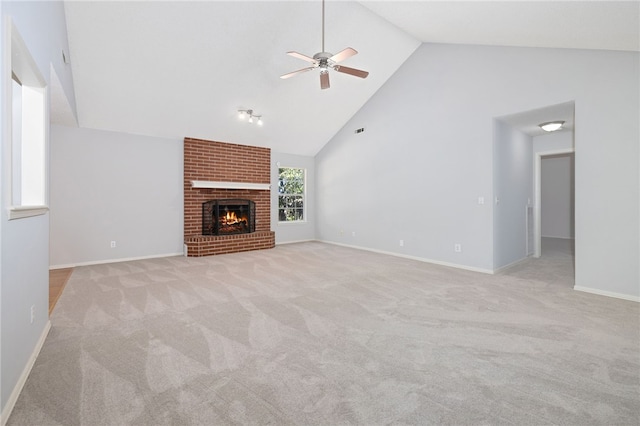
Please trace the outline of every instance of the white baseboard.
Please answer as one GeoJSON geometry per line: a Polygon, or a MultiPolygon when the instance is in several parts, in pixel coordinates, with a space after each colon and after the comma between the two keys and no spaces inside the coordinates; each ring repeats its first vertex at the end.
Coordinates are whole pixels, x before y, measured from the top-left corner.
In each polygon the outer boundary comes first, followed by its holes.
{"type": "Polygon", "coordinates": [[[12,411],[24,386],[30,373],[41,350],[48,334],[51,328],[51,322],[48,320],[35,347],[13,390],[10,395],[8,400],[0,415],[0,425],[5,426],[12,411]]]}
{"type": "Polygon", "coordinates": [[[115,263],[149,259],[180,256],[184,256],[184,252],[177,252],[175,253],[162,254],[143,256],[137,257],[121,258],[115,259],[101,260],[82,262],[68,264],[56,265],[52,265],[48,268],[51,270],[76,267],[81,266],[86,266],[102,264],[115,263]]]}
{"type": "Polygon", "coordinates": [[[541,238],[557,239],[568,240],[575,240],[575,238],[573,237],[562,236],[558,236],[542,235],[541,238]]]}
{"type": "Polygon", "coordinates": [[[303,240],[288,241],[282,242],[276,242],[276,245],[282,245],[299,243],[308,242],[317,241],[319,240],[311,239],[305,239],[303,240]]]}
{"type": "Polygon", "coordinates": [[[350,248],[367,251],[388,255],[428,263],[460,269],[483,273],[490,274],[494,274],[493,270],[446,262],[425,258],[380,250],[345,244],[333,242],[332,241],[316,240],[317,241],[329,244],[350,248]]]}
{"type": "Polygon", "coordinates": [[[619,293],[596,289],[586,287],[578,286],[574,286],[574,290],[604,296],[615,298],[632,301],[636,302],[640,302],[640,297],[636,296],[619,293]]]}
{"type": "Polygon", "coordinates": [[[525,257],[521,259],[517,260],[493,270],[493,274],[497,274],[505,270],[525,261],[530,259],[530,258],[534,255],[530,254],[525,257]]]}

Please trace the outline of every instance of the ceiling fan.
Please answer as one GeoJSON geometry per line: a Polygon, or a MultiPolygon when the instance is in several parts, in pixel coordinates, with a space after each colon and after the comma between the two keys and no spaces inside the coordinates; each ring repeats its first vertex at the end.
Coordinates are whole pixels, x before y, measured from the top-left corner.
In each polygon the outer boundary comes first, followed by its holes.
{"type": "Polygon", "coordinates": [[[304,60],[314,65],[282,75],[280,79],[286,79],[302,73],[316,69],[320,69],[320,83],[321,89],[327,89],[330,87],[329,78],[329,69],[362,78],[366,78],[370,74],[366,71],[338,65],[338,63],[358,53],[355,49],[348,47],[334,55],[325,51],[324,35],[325,19],[325,1],[322,0],[322,51],[310,57],[294,51],[287,52],[288,55],[304,60]]]}

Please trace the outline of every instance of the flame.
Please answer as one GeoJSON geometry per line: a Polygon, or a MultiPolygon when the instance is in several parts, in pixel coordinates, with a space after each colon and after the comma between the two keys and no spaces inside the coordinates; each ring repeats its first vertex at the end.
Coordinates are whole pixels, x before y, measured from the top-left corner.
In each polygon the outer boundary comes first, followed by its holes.
{"type": "Polygon", "coordinates": [[[234,213],[236,212],[227,212],[225,218],[225,222],[228,224],[233,224],[238,222],[238,219],[236,214],[234,213]]]}
{"type": "Polygon", "coordinates": [[[232,211],[230,211],[225,214],[222,218],[221,222],[225,225],[232,225],[244,222],[246,223],[247,221],[247,217],[245,216],[240,216],[236,215],[236,213],[232,211]]]}

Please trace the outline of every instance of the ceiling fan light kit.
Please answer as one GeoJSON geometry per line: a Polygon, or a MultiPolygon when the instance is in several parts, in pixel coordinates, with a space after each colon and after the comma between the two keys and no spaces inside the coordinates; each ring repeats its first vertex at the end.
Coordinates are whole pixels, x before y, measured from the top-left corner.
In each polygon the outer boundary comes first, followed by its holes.
{"type": "Polygon", "coordinates": [[[325,51],[324,35],[325,29],[325,0],[322,1],[322,51],[316,54],[312,57],[293,51],[286,52],[289,55],[311,63],[313,65],[280,76],[281,79],[286,79],[302,73],[316,69],[320,69],[320,85],[322,90],[330,88],[329,75],[329,69],[361,78],[365,78],[370,74],[366,71],[338,65],[338,63],[358,53],[355,49],[348,47],[334,55],[334,54],[325,51]]]}

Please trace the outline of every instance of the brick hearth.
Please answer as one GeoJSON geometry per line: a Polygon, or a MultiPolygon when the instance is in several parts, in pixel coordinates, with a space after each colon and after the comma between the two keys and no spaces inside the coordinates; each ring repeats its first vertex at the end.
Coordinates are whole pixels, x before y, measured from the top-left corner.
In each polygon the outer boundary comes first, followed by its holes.
{"type": "Polygon", "coordinates": [[[236,182],[270,184],[270,149],[189,138],[185,138],[184,143],[184,237],[188,256],[203,256],[270,248],[275,247],[275,233],[270,230],[270,190],[193,188],[191,181],[236,182]],[[248,199],[255,202],[256,210],[256,232],[245,234],[217,236],[202,236],[202,203],[211,199],[232,199],[248,199]]]}

